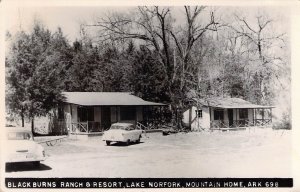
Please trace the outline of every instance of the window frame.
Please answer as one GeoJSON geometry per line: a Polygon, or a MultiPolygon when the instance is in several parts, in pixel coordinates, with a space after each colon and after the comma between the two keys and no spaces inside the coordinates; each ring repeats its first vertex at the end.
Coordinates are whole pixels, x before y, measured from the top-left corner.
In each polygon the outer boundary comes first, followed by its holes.
{"type": "Polygon", "coordinates": [[[197,119],[198,118],[203,118],[203,114],[202,109],[196,109],[195,111],[197,119]]]}

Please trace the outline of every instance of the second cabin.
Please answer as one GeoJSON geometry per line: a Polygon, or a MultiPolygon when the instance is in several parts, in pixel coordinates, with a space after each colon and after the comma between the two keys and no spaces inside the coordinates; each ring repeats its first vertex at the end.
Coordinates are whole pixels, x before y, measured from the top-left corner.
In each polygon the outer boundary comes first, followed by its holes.
{"type": "Polygon", "coordinates": [[[195,98],[191,104],[190,108],[184,111],[182,121],[185,126],[190,127],[194,131],[199,131],[205,129],[236,129],[248,127],[261,126],[270,126],[272,122],[272,110],[273,106],[269,106],[257,105],[244,100],[239,98],[213,98],[215,99],[197,100],[195,98]]]}

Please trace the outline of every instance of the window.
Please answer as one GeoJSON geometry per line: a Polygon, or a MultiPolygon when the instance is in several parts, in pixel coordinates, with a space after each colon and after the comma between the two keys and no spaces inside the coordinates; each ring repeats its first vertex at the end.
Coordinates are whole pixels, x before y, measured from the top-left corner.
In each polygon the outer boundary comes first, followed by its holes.
{"type": "Polygon", "coordinates": [[[198,118],[202,118],[202,110],[195,110],[196,114],[196,115],[198,118]]]}
{"type": "Polygon", "coordinates": [[[214,110],[214,120],[223,120],[224,118],[224,110],[217,109],[219,110],[214,110]]]}
{"type": "Polygon", "coordinates": [[[242,119],[248,119],[248,109],[239,109],[239,118],[242,119]]]}
{"type": "Polygon", "coordinates": [[[120,110],[120,116],[121,120],[135,120],[136,118],[136,111],[135,107],[133,107],[129,106],[131,107],[121,107],[120,110]]]}

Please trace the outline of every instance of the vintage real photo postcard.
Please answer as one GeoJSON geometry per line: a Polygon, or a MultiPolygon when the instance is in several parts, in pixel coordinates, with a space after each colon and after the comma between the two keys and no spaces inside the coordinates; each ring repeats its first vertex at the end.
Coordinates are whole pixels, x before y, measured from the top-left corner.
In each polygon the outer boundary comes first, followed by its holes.
{"type": "Polygon", "coordinates": [[[297,125],[297,115],[299,92],[295,86],[300,72],[295,64],[297,57],[297,14],[298,1],[284,4],[279,1],[210,3],[201,1],[171,2],[120,2],[89,1],[41,2],[1,1],[1,74],[2,79],[1,112],[1,190],[79,189],[83,190],[92,189],[174,189],[221,190],[240,189],[295,191],[299,190],[297,169],[299,165],[299,133],[297,125]]]}

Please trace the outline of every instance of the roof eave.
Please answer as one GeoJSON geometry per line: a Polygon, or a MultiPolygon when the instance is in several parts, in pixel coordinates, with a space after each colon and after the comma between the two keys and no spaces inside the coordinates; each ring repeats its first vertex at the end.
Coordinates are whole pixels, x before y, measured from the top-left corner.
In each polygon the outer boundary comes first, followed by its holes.
{"type": "Polygon", "coordinates": [[[65,103],[77,105],[84,106],[167,106],[167,104],[158,103],[150,104],[89,104],[83,103],[67,102],[67,101],[63,103],[65,103]]]}

